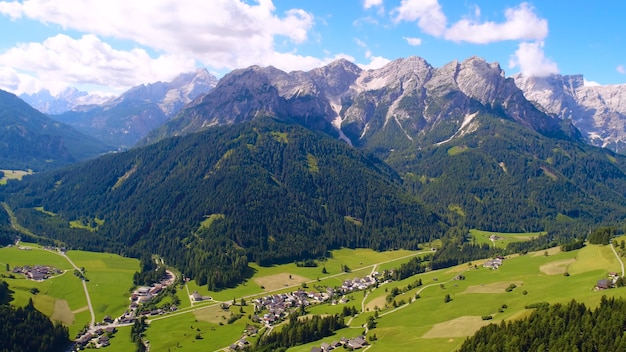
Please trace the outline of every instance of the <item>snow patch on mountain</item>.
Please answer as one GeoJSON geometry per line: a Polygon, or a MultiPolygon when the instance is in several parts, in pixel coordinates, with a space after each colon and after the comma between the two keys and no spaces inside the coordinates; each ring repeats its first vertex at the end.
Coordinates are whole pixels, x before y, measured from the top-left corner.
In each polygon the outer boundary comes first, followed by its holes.
{"type": "Polygon", "coordinates": [[[469,125],[478,114],[478,112],[474,112],[476,113],[466,115],[459,129],[449,138],[440,142],[434,144],[437,145],[441,145],[446,143],[450,141],[455,138],[460,137],[473,132],[478,128],[478,123],[469,125]],[[469,126],[469,128],[465,128],[469,126]]]}

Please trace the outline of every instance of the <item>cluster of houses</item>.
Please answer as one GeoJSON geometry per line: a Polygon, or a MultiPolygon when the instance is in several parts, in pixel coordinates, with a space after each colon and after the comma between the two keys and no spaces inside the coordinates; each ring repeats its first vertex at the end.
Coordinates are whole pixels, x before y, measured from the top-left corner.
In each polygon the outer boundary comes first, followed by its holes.
{"type": "MultiPolygon", "coordinates": [[[[351,280],[345,280],[341,287],[341,293],[345,294],[357,290],[364,290],[376,284],[376,278],[371,276],[367,276],[362,278],[355,278],[351,280]]],[[[375,276],[378,273],[374,273],[375,276]]]]}
{"type": "Polygon", "coordinates": [[[338,348],[342,348],[354,350],[362,348],[368,345],[368,343],[365,336],[357,336],[357,337],[350,339],[343,337],[338,341],[335,341],[331,343],[322,343],[320,347],[312,347],[310,352],[327,352],[338,348]]]}
{"type": "Polygon", "coordinates": [[[89,331],[84,334],[80,335],[75,342],[74,350],[78,350],[86,348],[100,348],[105,347],[110,345],[110,339],[115,332],[117,332],[115,327],[109,326],[111,327],[101,327],[92,332],[89,331]]]}
{"type": "MultiPolygon", "coordinates": [[[[115,319],[109,316],[105,316],[102,323],[96,323],[95,329],[91,328],[79,334],[75,341],[74,350],[84,349],[85,347],[98,348],[109,346],[109,337],[116,331],[114,326],[127,325],[131,324],[141,316],[165,314],[165,310],[159,309],[148,311],[139,311],[140,304],[150,301],[170,285],[174,283],[176,279],[172,272],[166,271],[166,277],[159,282],[149,287],[146,286],[135,289],[130,298],[131,302],[128,309],[119,317],[115,319]]],[[[171,305],[170,310],[174,312],[178,308],[171,305]]]]}
{"type": "Polygon", "coordinates": [[[497,269],[501,266],[502,266],[504,258],[503,256],[498,256],[498,257],[491,259],[487,260],[483,265],[483,267],[489,268],[492,269],[497,269]]]}
{"type": "Polygon", "coordinates": [[[376,278],[371,276],[367,276],[363,278],[356,278],[344,281],[341,287],[337,288],[327,287],[325,292],[309,292],[299,289],[294,292],[270,295],[252,300],[255,308],[255,312],[268,311],[261,317],[255,316],[254,320],[258,322],[262,322],[269,326],[282,321],[288,317],[290,309],[315,304],[327,302],[332,299],[331,304],[346,303],[348,300],[344,295],[357,290],[364,290],[376,284],[376,278]],[[342,297],[337,302],[337,298],[340,296],[342,297]]]}
{"type": "Polygon", "coordinates": [[[63,273],[63,270],[58,269],[50,266],[35,265],[35,266],[26,265],[21,267],[17,266],[13,268],[12,273],[24,274],[28,278],[32,280],[38,281],[42,281],[54,275],[63,273]]]}

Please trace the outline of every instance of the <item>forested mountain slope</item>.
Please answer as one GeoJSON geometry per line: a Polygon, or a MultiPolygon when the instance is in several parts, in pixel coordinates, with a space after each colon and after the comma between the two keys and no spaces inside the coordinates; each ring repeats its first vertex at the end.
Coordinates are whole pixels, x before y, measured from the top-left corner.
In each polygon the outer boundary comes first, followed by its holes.
{"type": "Polygon", "coordinates": [[[324,134],[312,132],[296,124],[261,118],[249,123],[209,129],[205,132],[166,140],[151,146],[113,155],[9,184],[4,190],[7,201],[28,228],[65,241],[68,246],[96,250],[110,250],[136,256],[158,254],[196,280],[213,288],[238,282],[246,270],[248,260],[266,264],[325,256],[328,249],[342,247],[368,247],[376,249],[417,248],[418,244],[440,236],[446,227],[414,197],[408,195],[402,187],[400,177],[384,163],[324,134]],[[68,221],[78,221],[92,230],[68,228],[68,221]]]}
{"type": "Polygon", "coordinates": [[[596,148],[577,141],[547,137],[511,121],[496,112],[476,115],[467,126],[474,131],[455,139],[427,148],[390,153],[386,161],[403,175],[407,187],[442,214],[447,214],[452,222],[458,221],[469,227],[493,231],[516,232],[554,230],[576,226],[581,231],[569,232],[569,236],[583,236],[589,227],[602,223],[616,224],[622,221],[626,214],[626,158],[605,149],[596,148]]]}
{"type": "Polygon", "coordinates": [[[31,169],[37,171],[63,166],[81,160],[87,159],[109,151],[114,148],[81,133],[69,126],[53,120],[34,109],[13,94],[0,90],[0,169],[31,169]]]}

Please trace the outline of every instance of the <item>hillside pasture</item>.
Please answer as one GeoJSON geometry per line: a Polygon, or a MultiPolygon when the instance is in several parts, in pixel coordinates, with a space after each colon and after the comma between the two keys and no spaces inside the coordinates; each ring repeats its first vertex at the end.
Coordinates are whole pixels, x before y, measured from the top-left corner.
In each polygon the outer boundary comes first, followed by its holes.
{"type": "Polygon", "coordinates": [[[482,320],[480,316],[463,316],[441,323],[436,324],[426,333],[422,337],[427,339],[434,338],[447,338],[466,337],[472,335],[483,326],[489,324],[489,321],[482,320]]]}
{"type": "Polygon", "coordinates": [[[12,179],[21,180],[25,175],[29,175],[33,173],[32,171],[16,170],[12,170],[0,169],[0,171],[4,173],[4,175],[0,180],[0,185],[3,185],[7,183],[7,181],[12,179]]]}
{"type": "Polygon", "coordinates": [[[573,258],[566,259],[555,261],[545,264],[539,267],[539,270],[543,273],[548,275],[552,275],[563,274],[567,272],[570,265],[577,260],[573,258]]]}
{"type": "Polygon", "coordinates": [[[540,236],[545,235],[545,232],[516,233],[507,233],[484,231],[475,229],[469,230],[471,238],[470,241],[479,244],[486,244],[500,248],[506,248],[507,244],[513,242],[520,242],[527,241],[540,236]],[[497,239],[492,241],[490,238],[492,236],[497,239]]]}
{"type": "Polygon", "coordinates": [[[608,271],[621,272],[621,267],[609,245],[595,245],[587,244],[583,249],[579,251],[576,262],[571,264],[568,269],[570,274],[575,274],[587,272],[595,270],[603,270],[608,271]]]}
{"type": "Polygon", "coordinates": [[[281,273],[257,278],[254,279],[254,282],[261,287],[263,287],[268,291],[273,291],[281,289],[287,287],[295,285],[299,285],[308,281],[310,281],[310,279],[297,275],[290,274],[286,273],[281,273]]]}
{"type": "Polygon", "coordinates": [[[309,267],[299,266],[295,263],[267,266],[260,266],[254,263],[249,263],[251,270],[251,277],[235,287],[217,291],[208,291],[206,287],[200,287],[193,280],[187,283],[190,292],[197,291],[202,295],[208,295],[219,301],[230,300],[234,297],[246,297],[263,295],[273,290],[284,292],[292,291],[304,282],[333,287],[340,286],[343,280],[367,276],[373,271],[375,265],[377,270],[396,267],[419,253],[418,251],[399,250],[379,252],[369,249],[353,249],[344,248],[331,251],[331,257],[317,260],[317,267],[309,267]],[[350,267],[350,272],[345,274],[342,270],[342,266],[350,267]],[[321,272],[326,268],[326,274],[321,272]]]}

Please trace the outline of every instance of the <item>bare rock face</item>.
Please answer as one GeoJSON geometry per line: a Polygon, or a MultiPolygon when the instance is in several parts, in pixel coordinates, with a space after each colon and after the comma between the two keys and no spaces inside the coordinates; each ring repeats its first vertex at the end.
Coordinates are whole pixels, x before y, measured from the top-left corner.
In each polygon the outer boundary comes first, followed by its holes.
{"type": "Polygon", "coordinates": [[[553,75],[546,77],[525,77],[517,74],[514,78],[515,82],[522,90],[527,99],[532,101],[549,114],[553,114],[564,120],[570,120],[583,134],[588,141],[594,145],[611,149],[617,152],[624,152],[626,145],[626,85],[609,85],[605,86],[591,85],[586,85],[582,75],[553,75]]]}
{"type": "MultiPolygon", "coordinates": [[[[177,117],[149,135],[146,144],[169,136],[193,132],[209,126],[247,121],[262,115],[290,119],[310,128],[327,132],[353,145],[373,146],[391,150],[396,143],[427,145],[459,136],[468,131],[469,122],[479,112],[490,112],[515,121],[546,135],[563,135],[558,119],[546,115],[527,100],[512,79],[506,79],[498,63],[487,63],[483,58],[473,57],[462,62],[455,61],[436,69],[420,57],[410,57],[392,61],[383,67],[373,70],[364,70],[345,60],[338,60],[326,66],[307,71],[284,72],[273,67],[254,67],[234,71],[224,77],[213,90],[186,107],[177,117]]],[[[474,121],[473,130],[478,125],[474,121]]]]}

